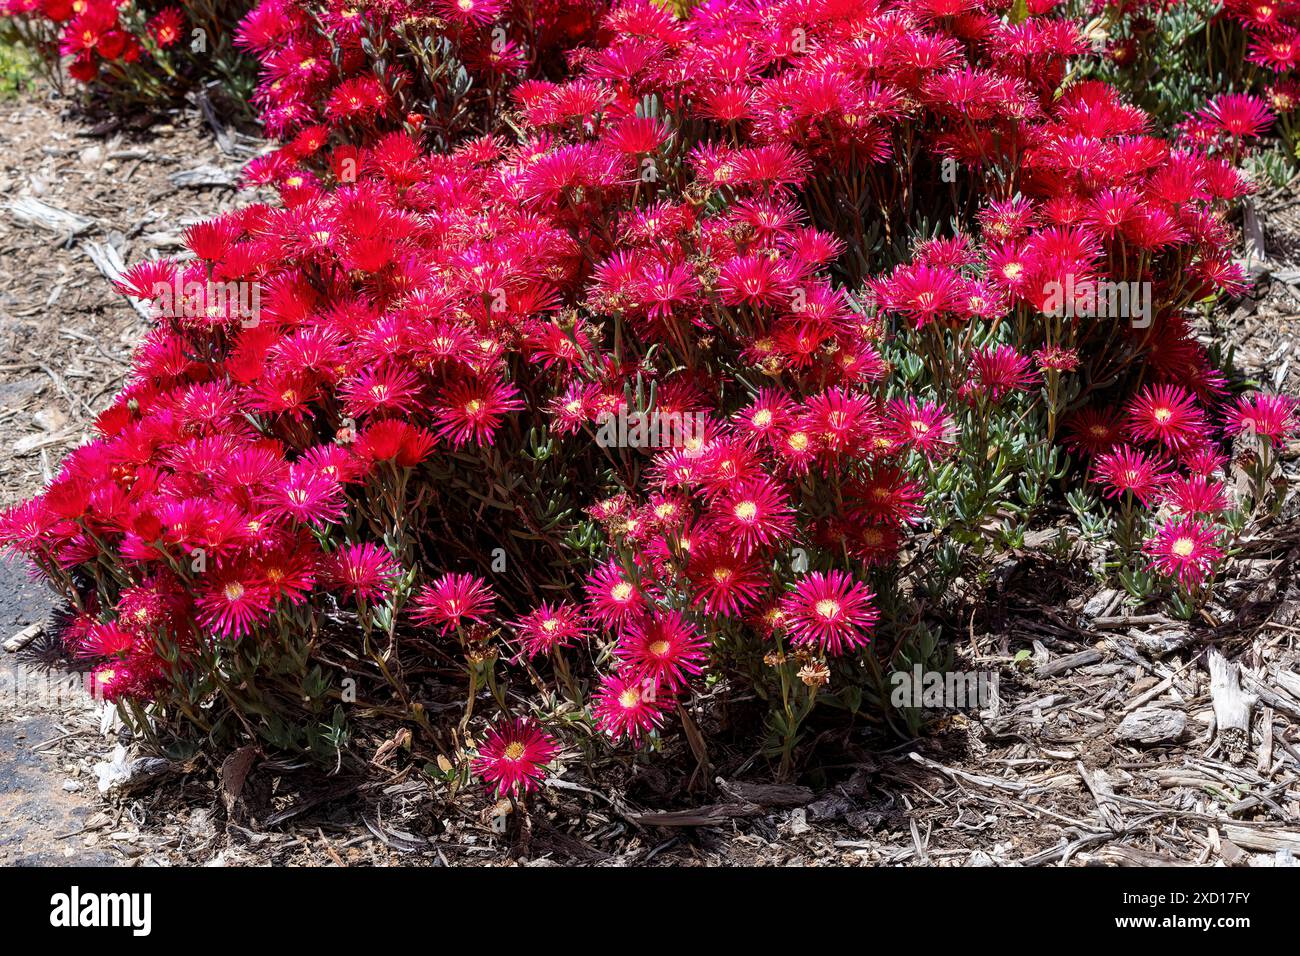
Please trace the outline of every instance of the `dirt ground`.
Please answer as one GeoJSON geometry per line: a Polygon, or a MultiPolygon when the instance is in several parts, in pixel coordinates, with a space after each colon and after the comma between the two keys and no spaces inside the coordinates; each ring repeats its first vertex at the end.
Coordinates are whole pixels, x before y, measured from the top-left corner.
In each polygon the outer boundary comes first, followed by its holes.
{"type": "MultiPolygon", "coordinates": [[[[140,777],[101,795],[121,733],[109,716],[75,690],[43,684],[41,640],[0,660],[0,864],[193,865],[557,865],[1293,865],[1300,848],[1300,519],[1294,506],[1244,546],[1207,618],[1189,624],[1131,611],[1122,595],[1050,566],[1031,549],[1008,556],[958,647],[958,668],[998,673],[997,696],[983,712],[947,715],[914,744],[866,724],[833,740],[834,758],[792,785],[776,785],[753,754],[716,751],[690,791],[659,765],[692,765],[680,742],[656,760],[611,762],[592,783],[575,754],[533,801],[526,821],[510,813],[503,835],[492,823],[493,804],[479,791],[452,796],[378,738],[367,745],[376,756],[365,773],[327,774],[242,751],[218,767],[201,762],[139,764],[140,777]],[[1238,666],[1243,689],[1257,696],[1251,734],[1238,761],[1215,733],[1206,652],[1211,647],[1238,666]]],[[[182,224],[248,198],[223,185],[177,186],[171,177],[200,168],[200,182],[228,182],[240,157],[222,152],[202,120],[186,114],[148,129],[93,130],[51,102],[0,102],[0,449],[0,505],[35,492],[121,383],[144,323],[93,265],[85,244],[108,244],[127,262],[176,251],[182,224]],[[24,222],[11,207],[32,198],[90,221],[52,230],[24,222]]],[[[1293,187],[1257,199],[1263,264],[1256,294],[1225,310],[1222,325],[1237,367],[1269,389],[1300,390],[1300,196],[1293,187]]],[[[17,567],[0,568],[0,640],[48,617],[52,600],[17,567]]],[[[1298,448],[1291,448],[1287,466],[1294,484],[1298,448]]]]}

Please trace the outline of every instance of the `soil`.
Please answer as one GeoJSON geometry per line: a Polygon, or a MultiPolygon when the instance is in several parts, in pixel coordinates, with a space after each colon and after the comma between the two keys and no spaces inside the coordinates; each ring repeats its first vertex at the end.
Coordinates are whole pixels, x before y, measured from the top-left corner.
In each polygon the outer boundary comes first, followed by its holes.
{"type": "MultiPolygon", "coordinates": [[[[768,764],[706,727],[708,769],[678,740],[653,760],[609,759],[589,777],[577,752],[563,755],[564,771],[530,800],[526,816],[475,791],[455,794],[421,770],[437,754],[407,753],[399,739],[354,742],[371,764],[330,773],[240,750],[217,767],[200,759],[151,763],[126,785],[101,795],[98,784],[124,734],[103,708],[76,692],[0,694],[0,864],[195,865],[1040,865],[1294,865],[1300,847],[1300,522],[1293,507],[1246,542],[1206,619],[1188,623],[1136,612],[1121,595],[1049,561],[1030,543],[997,568],[957,649],[957,668],[998,673],[997,696],[980,712],[936,714],[915,742],[872,723],[827,735],[822,759],[791,784],[775,784],[768,764]],[[1225,751],[1215,727],[1205,655],[1212,647],[1237,664],[1260,697],[1243,758],[1225,751]],[[1154,709],[1181,729],[1163,741],[1127,739],[1131,715],[1154,709]]],[[[0,196],[6,205],[28,195],[94,221],[86,233],[72,239],[0,216],[0,444],[13,450],[0,465],[0,505],[34,493],[121,385],[144,323],[85,256],[84,241],[111,243],[126,262],[176,252],[182,225],[249,198],[227,188],[178,189],[168,176],[197,166],[237,169],[198,117],[180,113],[148,128],[94,129],[53,102],[0,102],[0,196]]],[[[1265,261],[1254,293],[1225,309],[1217,321],[1240,375],[1274,389],[1300,392],[1300,201],[1293,186],[1256,199],[1265,261]]],[[[0,568],[0,639],[49,617],[54,600],[17,567],[0,568]]],[[[49,657],[39,640],[18,654],[0,654],[0,686],[38,687],[49,657]]],[[[1283,456],[1294,488],[1298,448],[1283,456]]]]}

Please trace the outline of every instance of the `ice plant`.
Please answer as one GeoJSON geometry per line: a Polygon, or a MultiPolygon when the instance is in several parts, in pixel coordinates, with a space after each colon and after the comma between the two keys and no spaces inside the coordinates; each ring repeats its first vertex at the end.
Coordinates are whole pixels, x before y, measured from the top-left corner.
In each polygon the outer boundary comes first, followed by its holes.
{"type": "Polygon", "coordinates": [[[872,603],[874,596],[870,589],[839,571],[826,573],[814,572],[796,583],[793,590],[782,600],[783,624],[796,644],[808,644],[832,655],[839,655],[869,643],[871,628],[879,617],[872,603]]]}
{"type": "Polygon", "coordinates": [[[1174,579],[1188,589],[1202,585],[1210,576],[1215,566],[1225,555],[1220,546],[1220,534],[1210,523],[1194,518],[1177,518],[1162,526],[1144,547],[1153,565],[1161,574],[1174,579]]]}
{"type": "Polygon", "coordinates": [[[1274,447],[1280,447],[1290,438],[1300,433],[1300,401],[1290,396],[1256,393],[1241,398],[1227,411],[1225,427],[1228,434],[1257,438],[1274,447]]]}
{"type": "MultiPolygon", "coordinates": [[[[250,731],[271,745],[337,760],[349,691],[441,743],[449,734],[428,702],[446,700],[449,680],[469,687],[455,739],[470,735],[476,700],[488,689],[504,712],[545,701],[588,738],[641,748],[691,722],[711,728],[733,694],[767,707],[764,751],[789,772],[816,707],[865,707],[864,686],[903,660],[940,663],[925,621],[954,611],[956,577],[978,582],[992,554],[1024,547],[1029,529],[1073,515],[1135,600],[1203,600],[1243,506],[1222,475],[1232,437],[1254,432],[1273,455],[1295,431],[1295,404],[1263,396],[1237,400],[1193,330],[1197,313],[1245,279],[1234,261],[1233,206],[1253,185],[1234,163],[1270,133],[1255,102],[1224,99],[1172,139],[1110,84],[1086,75],[1080,22],[1040,4],[1010,18],[1004,5],[718,0],[675,12],[650,2],[407,1],[383,5],[261,0],[238,29],[262,77],[253,101],[277,147],[250,161],[244,175],[269,197],[185,229],[185,255],[131,266],[117,284],[154,315],[125,387],[41,496],[0,516],[0,539],[32,560],[85,618],[72,645],[129,715],[229,746],[250,731]]],[[[508,723],[480,751],[480,773],[503,794],[535,782],[542,731],[508,723]]],[[[83,44],[113,30],[86,19],[83,44]]],[[[171,37],[168,15],[149,36],[171,37]]]]}
{"type": "Polygon", "coordinates": [[[519,796],[537,788],[545,775],[545,768],[559,752],[560,748],[554,737],[547,733],[529,718],[516,718],[499,723],[489,730],[473,762],[473,769],[495,793],[498,798],[508,795],[519,796]]]}
{"type": "Polygon", "coordinates": [[[635,744],[662,725],[665,709],[670,700],[660,695],[655,684],[630,676],[625,678],[615,674],[604,678],[593,702],[593,710],[598,727],[615,741],[626,738],[635,744]]]}
{"type": "Polygon", "coordinates": [[[449,633],[467,621],[484,621],[493,604],[494,596],[484,580],[473,575],[452,573],[445,575],[422,588],[415,596],[413,602],[413,618],[420,623],[437,627],[443,633],[449,633]]]}

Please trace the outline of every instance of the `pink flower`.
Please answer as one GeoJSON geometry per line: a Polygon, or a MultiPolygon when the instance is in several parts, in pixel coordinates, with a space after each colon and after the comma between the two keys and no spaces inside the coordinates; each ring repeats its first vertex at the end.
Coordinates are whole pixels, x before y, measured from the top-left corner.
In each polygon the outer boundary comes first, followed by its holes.
{"type": "Polygon", "coordinates": [[[427,626],[438,626],[443,635],[453,631],[466,620],[484,623],[495,601],[495,595],[483,579],[469,574],[449,573],[422,587],[413,598],[413,617],[417,623],[427,626]]]}
{"type": "Polygon", "coordinates": [[[236,569],[216,573],[211,584],[200,590],[196,602],[198,618],[201,624],[214,634],[227,639],[237,639],[248,635],[257,626],[269,621],[272,604],[270,588],[236,569]]]}
{"type": "Polygon", "coordinates": [[[782,600],[780,607],[784,615],[783,624],[796,644],[815,645],[823,652],[836,655],[867,645],[871,639],[869,635],[879,616],[873,604],[874,594],[870,589],[841,571],[833,570],[827,573],[814,572],[804,576],[782,600]]]}
{"type": "Polygon", "coordinates": [[[998,403],[1011,392],[1024,390],[1034,383],[1035,377],[1030,368],[1030,360],[1008,345],[999,345],[974,350],[971,358],[968,381],[966,388],[973,399],[983,398],[992,403],[998,403]]]}
{"type": "Polygon", "coordinates": [[[1151,559],[1152,567],[1164,576],[1175,579],[1188,588],[1197,587],[1212,576],[1215,567],[1225,554],[1219,547],[1220,533],[1211,523],[1195,518],[1186,517],[1174,519],[1162,526],[1154,536],[1146,542],[1144,549],[1151,559]]]}
{"type": "Polygon", "coordinates": [[[1207,434],[1205,415],[1189,392],[1179,386],[1166,384],[1145,387],[1127,406],[1127,430],[1132,439],[1144,441],[1157,441],[1170,450],[1175,452],[1202,442],[1207,434]]]}
{"type": "Polygon", "coordinates": [[[1222,481],[1197,474],[1189,477],[1178,476],[1171,480],[1162,497],[1163,502],[1176,512],[1186,515],[1216,515],[1227,509],[1228,503],[1226,487],[1222,481]]]}
{"type": "Polygon", "coordinates": [[[1216,97],[1200,110],[1198,116],[1233,139],[1256,138],[1274,122],[1275,118],[1261,98],[1246,94],[1223,94],[1216,97]]]}
{"type": "Polygon", "coordinates": [[[645,606],[645,598],[635,585],[626,579],[621,568],[612,560],[596,570],[589,578],[587,584],[587,605],[590,616],[604,626],[618,631],[629,621],[639,616],[645,606]]]}
{"type": "Polygon", "coordinates": [[[1144,505],[1149,505],[1159,491],[1164,487],[1170,476],[1167,463],[1130,446],[1122,445],[1097,459],[1093,480],[1106,485],[1106,497],[1117,497],[1127,492],[1131,493],[1144,505]]]}
{"type": "Polygon", "coordinates": [[[348,545],[325,557],[322,564],[322,570],[327,581],[342,592],[345,596],[368,602],[380,602],[387,599],[394,579],[400,575],[400,568],[391,554],[385,549],[373,543],[348,545]]]}
{"type": "Polygon", "coordinates": [[[1289,396],[1257,393],[1239,398],[1228,412],[1224,431],[1230,435],[1252,435],[1264,439],[1276,447],[1280,447],[1288,438],[1300,432],[1300,420],[1297,416],[1300,401],[1289,396]]]}
{"type": "Polygon", "coordinates": [[[590,632],[578,607],[568,603],[558,603],[554,605],[542,602],[537,608],[515,621],[513,625],[519,636],[522,654],[529,658],[537,657],[590,636],[590,632]]]}
{"type": "Polygon", "coordinates": [[[743,483],[731,493],[716,500],[708,513],[726,544],[742,555],[749,555],[757,548],[770,546],[791,536],[794,528],[790,506],[783,490],[770,478],[757,478],[743,483]]]}
{"type": "Polygon", "coordinates": [[[593,709],[598,729],[616,741],[625,738],[638,745],[642,737],[661,726],[666,709],[673,701],[672,695],[664,695],[653,681],[644,681],[632,676],[609,675],[603,679],[594,699],[593,709]]]}
{"type": "Polygon", "coordinates": [[[495,792],[495,797],[500,798],[509,793],[517,794],[535,789],[544,777],[545,767],[561,749],[555,739],[546,733],[529,718],[517,718],[500,723],[488,731],[485,740],[473,762],[473,769],[495,792]]]}
{"type": "Polygon", "coordinates": [[[888,424],[891,434],[901,445],[914,449],[930,459],[940,457],[952,449],[954,428],[951,418],[937,402],[919,402],[914,396],[903,399],[893,399],[887,404],[888,424]]]}
{"type": "Polygon", "coordinates": [[[701,674],[707,644],[695,628],[677,611],[660,611],[647,616],[630,625],[620,638],[614,652],[621,662],[626,673],[644,683],[648,682],[675,692],[686,687],[689,676],[701,674]]]}

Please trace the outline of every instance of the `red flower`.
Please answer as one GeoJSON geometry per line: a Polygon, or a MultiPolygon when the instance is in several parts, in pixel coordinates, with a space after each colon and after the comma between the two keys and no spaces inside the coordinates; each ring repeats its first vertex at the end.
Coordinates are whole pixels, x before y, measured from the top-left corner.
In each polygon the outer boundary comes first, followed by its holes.
{"type": "Polygon", "coordinates": [[[120,657],[128,653],[135,645],[136,639],[134,634],[114,623],[103,624],[97,623],[87,629],[73,650],[76,657],[91,658],[120,657]]]}
{"type": "Polygon", "coordinates": [[[688,574],[693,590],[693,599],[710,615],[734,615],[756,603],[758,597],[769,582],[769,577],[759,560],[742,558],[726,545],[702,548],[697,554],[693,549],[688,566],[688,574]]]}
{"type": "Polygon", "coordinates": [[[1109,451],[1123,439],[1123,433],[1118,412],[1109,408],[1088,407],[1078,411],[1068,418],[1065,424],[1066,439],[1065,444],[1071,450],[1093,456],[1101,455],[1109,451]]]}
{"type": "Polygon", "coordinates": [[[92,672],[88,681],[90,693],[95,696],[114,703],[124,697],[133,695],[139,688],[138,678],[129,664],[117,662],[100,664],[92,672]]]}
{"type": "Polygon", "coordinates": [[[397,419],[387,419],[370,424],[359,438],[353,447],[354,454],[360,459],[367,462],[393,461],[400,467],[409,468],[428,458],[436,445],[436,437],[425,429],[397,419]]]}
{"type": "Polygon", "coordinates": [[[901,524],[915,522],[920,516],[923,510],[924,491],[919,484],[910,480],[899,468],[888,466],[877,469],[868,477],[856,481],[846,489],[846,500],[852,503],[854,512],[863,515],[872,523],[885,524],[901,524]]]}
{"type": "Polygon", "coordinates": [[[440,423],[439,435],[449,440],[453,446],[458,447],[471,440],[481,445],[490,445],[507,412],[521,410],[524,406],[515,388],[506,382],[475,379],[456,381],[445,390],[435,405],[435,413],[440,423]]]}
{"type": "Polygon", "coordinates": [[[184,14],[178,7],[167,7],[162,10],[149,21],[146,27],[148,33],[161,48],[166,48],[175,44],[180,38],[185,22],[184,14]]]}

